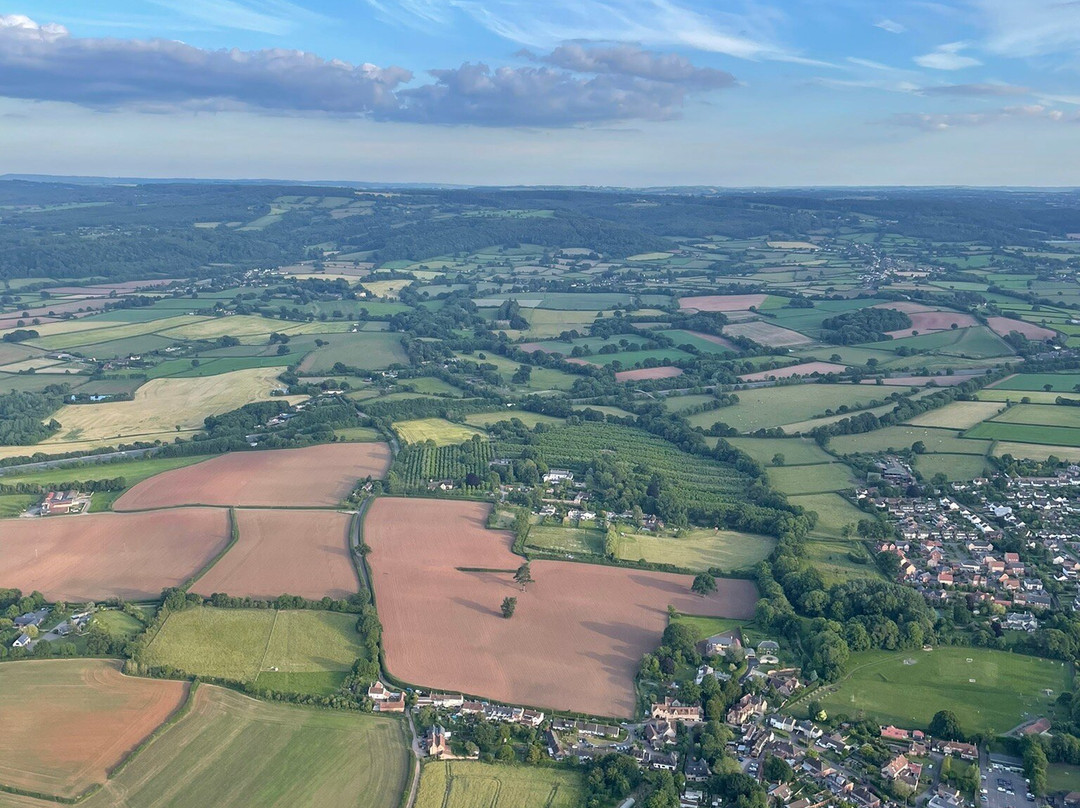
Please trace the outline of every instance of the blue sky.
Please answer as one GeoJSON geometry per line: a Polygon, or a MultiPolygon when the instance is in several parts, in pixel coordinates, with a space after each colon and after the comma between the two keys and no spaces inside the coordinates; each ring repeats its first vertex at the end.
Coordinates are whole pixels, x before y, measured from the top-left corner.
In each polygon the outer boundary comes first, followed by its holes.
{"type": "Polygon", "coordinates": [[[1080,0],[746,0],[141,0],[57,0],[11,3],[0,0],[0,172],[518,184],[659,185],[1080,185],[1080,0]]]}

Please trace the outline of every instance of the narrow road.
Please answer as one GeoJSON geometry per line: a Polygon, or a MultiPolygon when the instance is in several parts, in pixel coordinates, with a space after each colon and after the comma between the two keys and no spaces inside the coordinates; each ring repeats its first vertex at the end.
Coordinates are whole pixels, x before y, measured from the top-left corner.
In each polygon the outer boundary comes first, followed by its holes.
{"type": "Polygon", "coordinates": [[[418,789],[420,777],[422,753],[419,744],[411,710],[407,710],[406,713],[411,739],[411,750],[414,757],[414,772],[412,780],[410,794],[407,802],[405,808],[414,808],[418,793],[418,789]]]}

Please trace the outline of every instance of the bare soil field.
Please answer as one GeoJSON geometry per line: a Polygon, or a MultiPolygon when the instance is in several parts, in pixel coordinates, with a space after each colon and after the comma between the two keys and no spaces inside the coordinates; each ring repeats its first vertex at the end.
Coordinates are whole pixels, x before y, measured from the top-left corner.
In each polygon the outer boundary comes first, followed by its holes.
{"type": "Polygon", "coordinates": [[[824,374],[844,372],[846,365],[816,361],[770,370],[741,375],[739,378],[745,381],[761,381],[773,378],[781,379],[796,376],[808,376],[814,373],[824,374]]]}
{"type": "Polygon", "coordinates": [[[746,337],[760,344],[770,347],[786,347],[810,344],[812,340],[808,337],[798,332],[762,321],[752,321],[724,326],[724,332],[730,335],[746,337]]]}
{"type": "Polygon", "coordinates": [[[615,378],[617,382],[633,381],[654,379],[673,378],[682,375],[683,371],[679,368],[669,367],[664,367],[646,368],[633,370],[621,371],[615,373],[615,378]]]}
{"type": "Polygon", "coordinates": [[[94,784],[104,782],[108,772],[172,714],[181,704],[189,687],[187,682],[135,678],[122,675],[116,661],[78,659],[74,660],[36,660],[0,663],[0,754],[0,784],[70,798],[94,784]]]}
{"type": "Polygon", "coordinates": [[[348,514],[325,511],[241,510],[236,512],[240,534],[237,542],[209,571],[192,586],[192,591],[207,596],[220,592],[234,596],[270,599],[286,593],[312,599],[325,597],[344,598],[358,590],[358,580],[350,555],[347,532],[352,518],[348,514]]]}
{"type": "Polygon", "coordinates": [[[522,558],[510,552],[510,534],[484,528],[488,506],[479,503],[439,500],[378,498],[371,507],[365,522],[365,540],[373,549],[368,557],[381,621],[387,666],[392,674],[410,683],[517,703],[610,716],[631,717],[635,703],[633,679],[643,653],[654,648],[667,622],[668,604],[685,613],[743,618],[752,616],[758,593],[752,581],[720,579],[716,593],[705,599],[690,593],[691,577],[569,562],[536,561],[531,564],[534,581],[524,592],[511,579],[522,558]],[[506,596],[518,597],[517,611],[511,619],[502,618],[499,605],[506,596]]]}
{"type": "Polygon", "coordinates": [[[195,504],[264,507],[334,507],[349,493],[357,481],[368,476],[379,478],[384,476],[390,464],[390,451],[386,443],[335,443],[302,448],[230,453],[191,466],[162,473],[145,480],[122,495],[114,505],[116,510],[127,511],[195,504]]]}
{"type": "Polygon", "coordinates": [[[987,317],[987,323],[991,330],[1000,336],[1005,336],[1012,331],[1016,331],[1022,334],[1030,340],[1043,340],[1052,338],[1057,335],[1054,330],[1019,320],[1003,317],[987,317]]]}
{"type": "Polygon", "coordinates": [[[188,508],[164,512],[129,514],[97,514],[4,520],[0,529],[0,587],[16,587],[26,592],[40,590],[49,601],[83,602],[117,596],[131,601],[158,597],[163,588],[178,586],[205,566],[226,545],[229,533],[227,513],[223,510],[188,508]]]}
{"type": "Polygon", "coordinates": [[[694,309],[700,311],[708,311],[721,312],[747,310],[752,306],[759,307],[763,303],[767,296],[766,294],[749,294],[745,295],[716,295],[683,297],[679,299],[680,309],[694,309]]]}
{"type": "Polygon", "coordinates": [[[951,330],[954,323],[958,329],[977,326],[978,322],[969,314],[950,311],[923,311],[907,313],[913,324],[910,328],[886,332],[890,336],[894,338],[901,338],[910,336],[912,331],[918,331],[920,334],[951,330]]]}

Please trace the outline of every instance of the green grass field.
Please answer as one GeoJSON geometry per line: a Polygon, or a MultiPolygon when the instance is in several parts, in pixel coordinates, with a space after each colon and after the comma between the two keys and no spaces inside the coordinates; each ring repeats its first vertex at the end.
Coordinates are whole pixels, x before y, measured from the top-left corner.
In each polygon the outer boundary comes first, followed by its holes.
{"type": "Polygon", "coordinates": [[[1074,373],[1042,373],[1040,374],[1018,374],[994,384],[992,389],[997,390],[1022,391],[1044,391],[1046,385],[1050,385],[1052,393],[1073,393],[1076,385],[1080,384],[1080,374],[1074,373]]]}
{"type": "Polygon", "coordinates": [[[799,438],[755,438],[733,437],[724,439],[763,465],[771,466],[773,457],[778,454],[783,455],[784,463],[789,466],[830,463],[835,459],[813,441],[799,438]]]}
{"type": "Polygon", "coordinates": [[[925,729],[937,710],[949,709],[956,713],[965,732],[1002,733],[1030,718],[1044,715],[1059,693],[1071,690],[1072,677],[1067,665],[1059,662],[980,648],[940,647],[930,651],[864,652],[851,655],[847,676],[816,696],[831,714],[866,714],[879,723],[925,729]]]}
{"type": "Polygon", "coordinates": [[[340,362],[347,366],[368,370],[384,368],[392,364],[408,362],[408,358],[400,342],[401,338],[400,334],[377,332],[358,332],[329,335],[326,339],[330,344],[308,354],[300,364],[300,371],[304,374],[321,374],[329,372],[336,363],[340,362]]]}
{"type": "Polygon", "coordinates": [[[793,495],[835,492],[853,487],[855,483],[851,470],[844,464],[837,462],[812,465],[770,467],[767,472],[768,479],[773,487],[786,494],[793,495]]]}
{"type": "Polygon", "coordinates": [[[366,442],[380,440],[381,437],[377,430],[369,427],[347,427],[345,428],[339,428],[334,430],[334,435],[340,440],[352,442],[366,442]]]}
{"type": "Polygon", "coordinates": [[[402,440],[408,443],[422,443],[429,440],[434,442],[436,446],[456,445],[469,440],[475,435],[483,435],[480,431],[471,427],[454,423],[440,418],[426,418],[406,421],[395,422],[392,427],[402,440]]]}
{"type": "Polygon", "coordinates": [[[1057,426],[1047,426],[1031,424],[1014,424],[989,421],[981,423],[965,433],[965,437],[1054,446],[1067,446],[1080,447],[1080,429],[1057,426]]]}
{"type": "Polygon", "coordinates": [[[527,545],[555,552],[577,554],[604,555],[604,535],[602,531],[592,528],[565,527],[553,525],[533,525],[528,532],[527,545]]]}
{"type": "MultiPolygon", "coordinates": [[[[992,423],[1005,423],[1039,425],[1065,427],[1076,429],[1080,429],[1080,407],[1047,405],[1043,404],[1017,404],[992,419],[992,423]]],[[[1080,396],[1073,396],[1079,400],[1080,396]]]]}
{"type": "Polygon", "coordinates": [[[858,541],[817,538],[810,538],[805,543],[805,557],[822,575],[827,586],[859,578],[879,578],[880,574],[872,559],[858,541]],[[852,553],[864,559],[866,563],[862,563],[852,558],[852,553]]]}
{"type": "Polygon", "coordinates": [[[650,534],[620,533],[617,555],[623,560],[634,561],[642,559],[651,563],[665,563],[698,571],[703,571],[715,567],[725,571],[749,570],[767,557],[775,545],[774,538],[732,531],[694,528],[688,530],[681,536],[657,536],[650,534]]]}
{"type": "Polygon", "coordinates": [[[691,425],[707,427],[718,420],[742,432],[750,432],[759,429],[797,422],[822,414],[833,414],[841,406],[866,405],[873,401],[883,402],[887,395],[896,391],[865,385],[811,384],[800,384],[786,386],[738,391],[739,404],[693,416],[688,419],[691,425]]]}
{"type": "Polygon", "coordinates": [[[565,419],[514,409],[485,413],[473,413],[465,417],[466,423],[480,428],[484,428],[498,422],[510,420],[516,418],[530,428],[539,423],[563,425],[565,419]]]}
{"type": "Polygon", "coordinates": [[[355,661],[365,653],[355,629],[356,618],[352,615],[317,611],[284,611],[198,607],[171,614],[146,649],[145,662],[152,666],[171,667],[191,675],[211,676],[259,685],[271,689],[298,683],[317,686],[316,694],[333,693],[355,661]]]}
{"type": "Polygon", "coordinates": [[[562,769],[488,764],[477,761],[430,761],[423,766],[416,808],[536,808],[577,808],[584,804],[584,790],[581,773],[562,769]]]}
{"type": "Polygon", "coordinates": [[[991,441],[960,438],[957,430],[951,429],[920,427],[896,426],[861,434],[838,436],[830,439],[828,448],[840,454],[866,453],[909,450],[916,441],[924,442],[928,452],[941,452],[953,454],[967,454],[984,455],[989,447],[991,441]]]}
{"type": "Polygon", "coordinates": [[[939,453],[918,455],[915,460],[915,469],[928,480],[938,473],[943,473],[949,481],[964,481],[983,476],[987,470],[987,464],[985,458],[981,455],[964,455],[939,453]]]}
{"type": "Polygon", "coordinates": [[[294,806],[398,808],[408,779],[409,756],[402,721],[351,712],[339,712],[257,701],[230,690],[202,684],[194,697],[190,711],[149,745],[99,791],[83,803],[91,808],[122,805],[128,808],[185,808],[200,805],[234,808],[250,806],[289,808],[294,806]]]}
{"type": "Polygon", "coordinates": [[[8,484],[25,483],[45,484],[61,482],[109,479],[123,477],[129,487],[151,476],[170,470],[190,465],[208,459],[211,455],[197,455],[188,457],[156,458],[139,459],[121,462],[91,464],[74,467],[64,467],[0,476],[0,483],[8,484]]]}
{"type": "Polygon", "coordinates": [[[813,534],[826,537],[839,538],[843,527],[848,524],[855,525],[859,520],[867,518],[867,514],[858,509],[847,500],[836,493],[822,493],[818,494],[791,496],[788,499],[791,504],[798,505],[818,513],[819,518],[813,534]]]}

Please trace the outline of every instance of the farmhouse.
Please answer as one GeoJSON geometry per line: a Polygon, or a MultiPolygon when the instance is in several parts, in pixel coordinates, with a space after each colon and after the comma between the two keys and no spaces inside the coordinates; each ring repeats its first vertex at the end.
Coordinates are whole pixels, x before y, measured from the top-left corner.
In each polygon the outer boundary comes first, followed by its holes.
{"type": "Polygon", "coordinates": [[[23,614],[16,617],[13,621],[14,628],[24,628],[30,626],[40,626],[49,613],[49,608],[43,608],[36,611],[23,614]]]}
{"type": "Polygon", "coordinates": [[[705,651],[706,655],[712,656],[725,654],[729,650],[737,649],[741,647],[741,643],[735,631],[729,631],[713,635],[704,640],[705,651]]]}
{"type": "Polygon", "coordinates": [[[394,693],[384,700],[376,702],[375,707],[376,711],[381,712],[386,712],[403,713],[405,709],[405,698],[404,693],[394,693]]]}
{"type": "Polygon", "coordinates": [[[31,639],[28,634],[22,633],[12,644],[12,648],[24,648],[30,645],[31,639]]]}
{"type": "Polygon", "coordinates": [[[425,732],[422,748],[427,756],[439,759],[450,750],[449,741],[450,734],[441,726],[436,725],[425,732]]]}
{"type": "Polygon", "coordinates": [[[84,503],[84,499],[77,490],[60,491],[49,491],[41,505],[41,515],[66,514],[81,508],[84,503]]]}
{"type": "Polygon", "coordinates": [[[668,697],[662,702],[651,704],[651,718],[690,724],[700,723],[703,719],[702,709],[698,706],[689,706],[683,705],[678,701],[668,697]]]}

